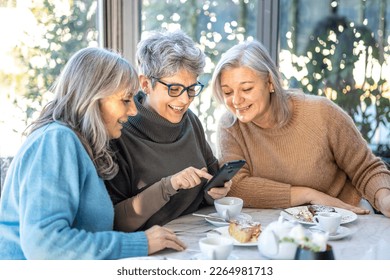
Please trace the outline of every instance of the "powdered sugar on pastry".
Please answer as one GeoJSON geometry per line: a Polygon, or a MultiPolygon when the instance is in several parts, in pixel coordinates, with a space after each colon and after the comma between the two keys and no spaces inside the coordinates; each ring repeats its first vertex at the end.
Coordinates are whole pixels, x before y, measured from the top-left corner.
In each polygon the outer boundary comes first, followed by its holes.
{"type": "Polygon", "coordinates": [[[257,222],[255,222],[244,220],[236,220],[231,222],[230,221],[228,230],[230,235],[239,242],[242,243],[252,242],[256,242],[261,232],[261,224],[257,222]]]}

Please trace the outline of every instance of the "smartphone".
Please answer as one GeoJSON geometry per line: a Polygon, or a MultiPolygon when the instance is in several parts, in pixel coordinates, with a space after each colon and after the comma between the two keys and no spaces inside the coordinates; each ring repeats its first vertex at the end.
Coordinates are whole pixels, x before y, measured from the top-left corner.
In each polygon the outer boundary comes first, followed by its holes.
{"type": "Polygon", "coordinates": [[[217,187],[223,187],[225,182],[231,180],[233,177],[241,168],[246,162],[245,160],[235,160],[237,161],[232,161],[225,163],[211,179],[206,183],[205,187],[205,191],[207,191],[212,188],[217,187]]]}

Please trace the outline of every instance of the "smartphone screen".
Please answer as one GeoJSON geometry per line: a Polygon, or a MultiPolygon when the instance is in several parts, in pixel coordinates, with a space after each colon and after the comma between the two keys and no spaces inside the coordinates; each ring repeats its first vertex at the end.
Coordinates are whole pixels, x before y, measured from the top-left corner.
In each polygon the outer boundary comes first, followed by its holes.
{"type": "Polygon", "coordinates": [[[233,177],[241,168],[246,162],[245,160],[235,160],[237,161],[233,161],[225,163],[211,179],[206,183],[205,187],[205,191],[207,191],[212,188],[217,187],[223,187],[225,182],[231,180],[233,177]]]}

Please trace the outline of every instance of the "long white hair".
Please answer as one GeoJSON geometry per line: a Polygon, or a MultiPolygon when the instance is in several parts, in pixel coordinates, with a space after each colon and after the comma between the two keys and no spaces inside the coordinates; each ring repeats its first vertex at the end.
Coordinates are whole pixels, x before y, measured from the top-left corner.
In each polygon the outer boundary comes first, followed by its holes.
{"type": "Polygon", "coordinates": [[[31,132],[51,122],[56,121],[68,126],[77,134],[95,165],[100,177],[104,179],[111,179],[118,173],[118,167],[112,157],[113,154],[109,146],[110,139],[102,118],[99,103],[102,98],[109,96],[120,90],[124,90],[128,96],[135,94],[139,88],[138,76],[136,71],[120,54],[101,48],[85,48],[74,54],[67,63],[52,89],[56,97],[45,106],[38,119],[32,123],[31,132]]]}

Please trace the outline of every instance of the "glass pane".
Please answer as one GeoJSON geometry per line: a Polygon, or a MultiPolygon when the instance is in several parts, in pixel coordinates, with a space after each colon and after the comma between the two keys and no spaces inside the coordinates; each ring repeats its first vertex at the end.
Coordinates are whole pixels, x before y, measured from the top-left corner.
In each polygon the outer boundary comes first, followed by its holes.
{"type": "Polygon", "coordinates": [[[22,134],[26,127],[39,113],[46,102],[52,98],[49,88],[70,56],[76,51],[84,47],[97,45],[97,19],[96,14],[97,0],[77,1],[2,1],[0,8],[0,37],[2,42],[0,46],[0,87],[1,91],[0,100],[0,128],[1,132],[0,145],[0,157],[13,156],[23,141],[22,134]]]}
{"type": "Polygon", "coordinates": [[[373,0],[369,1],[351,0],[328,1],[316,0],[280,0],[280,67],[285,77],[286,85],[302,88],[306,93],[326,96],[342,107],[353,119],[364,137],[372,146],[373,150],[377,151],[387,145],[387,153],[390,153],[390,52],[390,0],[373,0]]]}
{"type": "Polygon", "coordinates": [[[97,45],[97,19],[96,12],[98,0],[70,1],[61,0],[53,1],[13,1],[7,0],[0,2],[0,89],[0,177],[2,185],[10,160],[15,154],[23,141],[22,133],[31,122],[39,113],[48,100],[52,98],[49,88],[70,56],[80,48],[97,45]]]}
{"type": "Polygon", "coordinates": [[[206,63],[205,74],[200,77],[200,81],[205,85],[204,89],[191,105],[191,109],[198,115],[204,127],[208,142],[214,147],[216,139],[215,131],[216,129],[216,123],[221,113],[212,99],[210,90],[208,85],[212,72],[222,53],[232,46],[248,38],[254,38],[256,33],[257,1],[253,0],[244,1],[232,0],[197,1],[175,0],[144,0],[142,3],[142,31],[147,31],[159,29],[167,29],[169,30],[180,29],[184,30],[195,42],[199,43],[208,58],[206,63]]]}

